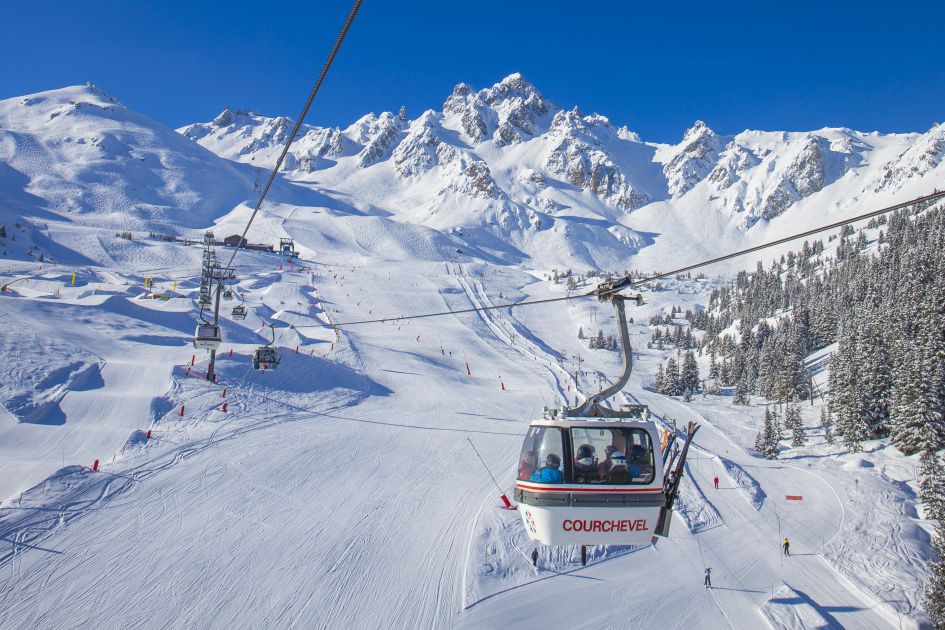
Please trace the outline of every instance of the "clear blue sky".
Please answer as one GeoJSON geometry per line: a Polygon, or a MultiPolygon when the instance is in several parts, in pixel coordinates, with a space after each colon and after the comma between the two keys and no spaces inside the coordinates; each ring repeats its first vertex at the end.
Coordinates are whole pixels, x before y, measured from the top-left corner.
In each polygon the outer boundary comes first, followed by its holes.
{"type": "MultiPolygon", "coordinates": [[[[945,19],[945,1],[909,1],[884,3],[825,0],[788,2],[531,2],[520,0],[427,3],[367,0],[306,122],[344,126],[368,111],[394,110],[404,104],[412,118],[427,108],[439,108],[455,83],[464,81],[479,89],[519,70],[557,105],[602,113],[653,141],[676,141],[697,117],[721,133],[735,133],[743,129],[808,130],[828,126],[847,126],[866,131],[924,131],[934,122],[945,121],[945,59],[941,29],[945,19]]],[[[213,118],[224,106],[249,109],[268,115],[297,115],[350,6],[349,0],[248,2],[57,0],[7,3],[3,8],[4,32],[0,42],[0,99],[90,81],[105,88],[128,106],[173,127],[213,118]]]]}

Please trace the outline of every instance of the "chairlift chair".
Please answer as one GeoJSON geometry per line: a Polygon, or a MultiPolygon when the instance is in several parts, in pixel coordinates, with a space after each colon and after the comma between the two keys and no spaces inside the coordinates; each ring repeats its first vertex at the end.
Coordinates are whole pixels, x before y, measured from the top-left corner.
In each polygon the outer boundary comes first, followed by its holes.
{"type": "Polygon", "coordinates": [[[276,348],[269,346],[260,346],[254,350],[253,357],[253,368],[256,370],[266,370],[278,368],[279,363],[279,359],[277,355],[276,348]]]}
{"type": "Polygon", "coordinates": [[[257,347],[254,351],[252,361],[254,370],[266,370],[278,368],[279,363],[279,359],[275,346],[274,348],[275,339],[274,324],[267,324],[272,333],[272,342],[263,346],[257,347]]]}
{"type": "Polygon", "coordinates": [[[232,308],[231,317],[235,320],[242,320],[246,318],[248,310],[244,304],[238,304],[232,308]]]}
{"type": "Polygon", "coordinates": [[[211,324],[205,322],[197,323],[193,344],[196,349],[201,349],[212,350],[218,348],[222,340],[221,331],[220,326],[211,324]]]}
{"type": "Polygon", "coordinates": [[[234,298],[234,294],[232,290],[228,288],[226,288],[223,292],[223,299],[226,300],[231,300],[234,298]]]}

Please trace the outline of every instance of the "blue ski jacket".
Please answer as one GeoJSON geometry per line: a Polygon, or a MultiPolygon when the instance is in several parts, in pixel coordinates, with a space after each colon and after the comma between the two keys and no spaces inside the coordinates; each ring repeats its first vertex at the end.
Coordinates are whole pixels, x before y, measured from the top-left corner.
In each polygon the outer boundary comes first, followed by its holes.
{"type": "Polygon", "coordinates": [[[541,468],[533,473],[531,477],[531,481],[546,483],[563,483],[563,474],[559,469],[551,468],[541,468]]]}

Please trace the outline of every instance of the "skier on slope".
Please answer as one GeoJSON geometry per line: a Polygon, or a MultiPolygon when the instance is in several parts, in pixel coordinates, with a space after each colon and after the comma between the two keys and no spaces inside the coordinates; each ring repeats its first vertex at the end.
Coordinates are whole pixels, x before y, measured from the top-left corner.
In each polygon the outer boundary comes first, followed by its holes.
{"type": "Polygon", "coordinates": [[[718,489],[719,485],[719,480],[718,476],[715,476],[713,480],[715,490],[716,489],[718,489]]]}
{"type": "Polygon", "coordinates": [[[783,554],[786,556],[790,556],[790,545],[789,541],[787,537],[784,538],[783,547],[783,554]]]}
{"type": "Polygon", "coordinates": [[[712,588],[711,579],[711,571],[712,571],[711,567],[706,567],[704,572],[705,576],[704,584],[705,588],[712,588]]]}

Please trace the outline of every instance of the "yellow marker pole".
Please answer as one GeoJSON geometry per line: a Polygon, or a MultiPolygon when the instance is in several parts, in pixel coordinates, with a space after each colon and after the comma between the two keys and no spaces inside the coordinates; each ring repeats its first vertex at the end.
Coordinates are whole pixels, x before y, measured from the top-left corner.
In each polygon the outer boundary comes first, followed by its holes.
{"type": "Polygon", "coordinates": [[[177,288],[177,282],[175,279],[173,282],[173,290],[176,294],[177,288]]]}
{"type": "Polygon", "coordinates": [[[73,271],[71,278],[71,282],[72,286],[74,286],[76,281],[76,275],[73,271]]]}

